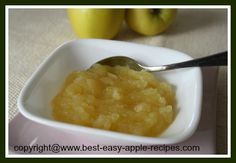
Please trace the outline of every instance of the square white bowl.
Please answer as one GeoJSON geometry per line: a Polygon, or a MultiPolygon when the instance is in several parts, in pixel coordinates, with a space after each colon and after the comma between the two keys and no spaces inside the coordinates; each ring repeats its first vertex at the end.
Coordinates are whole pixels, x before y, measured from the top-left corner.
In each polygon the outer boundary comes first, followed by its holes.
{"type": "Polygon", "coordinates": [[[74,70],[83,70],[88,68],[97,61],[107,57],[121,55],[128,56],[135,59],[141,63],[151,66],[174,63],[191,59],[193,59],[185,54],[177,51],[165,48],[137,44],[118,41],[91,39],[81,39],[65,43],[56,49],[40,66],[27,82],[20,94],[18,100],[18,106],[21,113],[26,117],[34,121],[53,127],[59,128],[67,132],[78,134],[78,137],[85,137],[93,142],[96,142],[102,144],[169,144],[178,143],[187,139],[194,133],[199,123],[201,112],[202,86],[202,76],[200,68],[187,68],[162,72],[154,73],[157,77],[167,81],[176,87],[177,105],[177,113],[174,121],[159,137],[150,137],[138,136],[103,130],[65,123],[57,121],[52,118],[50,102],[60,89],[67,75],[74,70]]]}

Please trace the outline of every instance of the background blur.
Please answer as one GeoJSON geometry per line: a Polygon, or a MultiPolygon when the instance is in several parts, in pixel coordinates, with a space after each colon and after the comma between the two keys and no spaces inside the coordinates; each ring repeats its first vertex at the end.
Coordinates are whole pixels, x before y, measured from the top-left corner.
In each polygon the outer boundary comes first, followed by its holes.
{"type": "MultiPolygon", "coordinates": [[[[9,122],[18,112],[16,101],[19,93],[26,81],[36,69],[39,65],[56,47],[65,42],[76,38],[76,36],[73,32],[64,9],[10,9],[9,12],[9,122]]],[[[164,47],[175,49],[183,52],[195,58],[205,56],[227,50],[227,9],[179,9],[176,20],[168,30],[160,35],[149,37],[142,36],[133,32],[124,25],[123,28],[115,38],[115,40],[120,40],[164,47]]],[[[219,70],[217,85],[217,104],[216,113],[217,117],[216,126],[217,129],[216,134],[216,145],[217,153],[227,153],[227,143],[226,145],[227,137],[226,133],[227,129],[227,67],[220,67],[219,70]]]]}

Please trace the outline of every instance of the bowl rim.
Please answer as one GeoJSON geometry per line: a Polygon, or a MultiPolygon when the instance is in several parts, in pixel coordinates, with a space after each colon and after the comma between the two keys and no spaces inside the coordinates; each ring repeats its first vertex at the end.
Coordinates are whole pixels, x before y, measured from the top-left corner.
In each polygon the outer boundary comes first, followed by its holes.
{"type": "MultiPolygon", "coordinates": [[[[34,121],[45,125],[62,129],[65,129],[77,132],[81,132],[89,134],[95,134],[100,136],[116,138],[117,139],[139,143],[156,144],[172,144],[181,142],[191,137],[196,130],[198,126],[200,120],[202,107],[201,108],[202,102],[202,83],[203,85],[202,78],[202,73],[200,67],[195,67],[198,77],[196,83],[200,83],[198,85],[199,88],[197,89],[199,96],[196,97],[196,108],[199,108],[194,112],[196,112],[187,127],[182,133],[177,136],[173,138],[157,137],[153,137],[141,136],[129,134],[106,130],[89,127],[61,122],[47,119],[31,113],[24,108],[24,102],[28,95],[30,91],[36,85],[38,80],[44,73],[50,65],[50,64],[56,56],[58,51],[67,46],[76,42],[93,41],[113,42],[144,46],[147,47],[154,47],[154,46],[128,42],[123,41],[119,41],[99,39],[72,39],[74,40],[67,41],[62,44],[53,50],[44,60],[30,77],[26,82],[19,95],[17,101],[17,105],[21,113],[27,118],[34,121]]],[[[158,48],[165,49],[177,52],[185,57],[192,58],[186,54],[172,49],[157,46],[158,48]]]]}

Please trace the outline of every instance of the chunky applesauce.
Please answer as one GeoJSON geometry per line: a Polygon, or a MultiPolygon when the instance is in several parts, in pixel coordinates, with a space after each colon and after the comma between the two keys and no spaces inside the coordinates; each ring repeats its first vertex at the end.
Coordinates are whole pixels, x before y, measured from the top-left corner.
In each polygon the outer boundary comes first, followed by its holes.
{"type": "Polygon", "coordinates": [[[96,128],[138,135],[149,136],[157,136],[165,130],[172,122],[174,118],[175,98],[175,94],[174,90],[170,84],[159,80],[151,73],[144,71],[135,71],[127,67],[121,66],[112,67],[97,64],[90,69],[83,71],[76,71],[71,73],[66,79],[62,88],[52,101],[53,112],[53,116],[56,120],[96,128]]]}

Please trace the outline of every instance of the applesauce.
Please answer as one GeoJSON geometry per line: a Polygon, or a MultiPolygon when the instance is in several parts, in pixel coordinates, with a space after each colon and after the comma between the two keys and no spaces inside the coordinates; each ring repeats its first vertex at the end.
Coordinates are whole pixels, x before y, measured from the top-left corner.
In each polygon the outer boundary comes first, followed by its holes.
{"type": "Polygon", "coordinates": [[[95,128],[114,131],[131,134],[146,136],[157,136],[163,132],[172,122],[174,118],[175,98],[175,92],[171,85],[163,81],[158,80],[153,74],[145,71],[135,71],[127,67],[121,66],[117,66],[113,67],[97,64],[90,69],[83,71],[75,71],[68,75],[60,92],[52,99],[53,116],[56,120],[74,124],[82,125],[95,128]]]}

